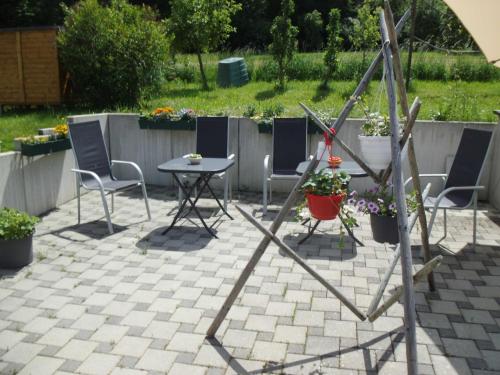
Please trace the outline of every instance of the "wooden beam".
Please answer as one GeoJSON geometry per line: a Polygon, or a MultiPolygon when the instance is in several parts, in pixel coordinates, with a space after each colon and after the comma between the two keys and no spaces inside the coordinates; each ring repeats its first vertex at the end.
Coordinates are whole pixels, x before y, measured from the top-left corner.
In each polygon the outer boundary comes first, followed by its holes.
{"type": "Polygon", "coordinates": [[[360,158],[340,139],[334,135],[332,131],[317,117],[313,111],[308,108],[304,103],[298,103],[304,110],[308,116],[310,116],[313,121],[325,131],[326,131],[330,134],[330,138],[336,143],[357,163],[375,182],[380,183],[380,176],[377,174],[360,158]]]}
{"type": "Polygon", "coordinates": [[[248,213],[236,204],[236,207],[240,213],[268,238],[269,238],[304,269],[310,274],[335,296],[362,321],[366,319],[366,315],[359,310],[353,303],[312,268],[298,256],[294,250],[287,245],[280,239],[267,229],[248,213]]]}
{"type": "MultiPolygon", "coordinates": [[[[388,267],[386,270],[381,282],[379,285],[377,292],[371,302],[367,312],[368,316],[372,314],[377,308],[379,304],[384,292],[393,273],[401,254],[399,243],[394,252],[388,267]]],[[[409,231],[411,231],[415,224],[417,220],[418,216],[418,211],[411,214],[409,221],[409,231]]],[[[429,192],[431,187],[431,183],[428,183],[423,193],[424,200],[426,198],[429,192]]]]}
{"type": "MultiPolygon", "coordinates": [[[[410,112],[408,108],[408,104],[402,66],[397,39],[397,33],[395,29],[393,15],[390,6],[389,1],[385,0],[384,7],[384,12],[389,40],[394,64],[394,73],[396,78],[397,86],[399,93],[400,104],[404,115],[410,120],[410,112]]],[[[430,249],[425,211],[423,203],[421,186],[419,176],[418,164],[416,158],[413,140],[410,134],[408,148],[408,159],[409,163],[418,206],[421,239],[424,259],[427,263],[431,258],[431,254],[430,249]]],[[[435,282],[432,273],[429,273],[428,278],[429,287],[431,291],[435,291],[435,282]]]]}
{"type": "Polygon", "coordinates": [[[407,367],[407,371],[409,375],[417,375],[416,325],[415,297],[413,293],[412,260],[411,247],[408,228],[408,220],[405,194],[401,166],[401,150],[399,144],[399,133],[400,129],[397,108],[397,104],[396,91],[394,79],[393,56],[391,49],[384,13],[382,10],[381,15],[380,24],[384,57],[386,72],[386,79],[390,121],[391,125],[391,150],[393,170],[393,182],[395,195],[401,252],[401,259],[402,275],[404,294],[404,316],[406,345],[407,367]]]}
{"type": "MultiPolygon", "coordinates": [[[[212,337],[214,336],[236,299],[238,295],[252,273],[253,270],[271,242],[271,238],[264,237],[261,241],[248,262],[227,298],[207,331],[207,336],[212,337]]],[[[295,203],[300,193],[299,189],[308,177],[310,172],[314,170],[318,163],[315,155],[309,163],[305,171],[295,185],[277,216],[270,227],[270,233],[276,233],[285,219],[290,210],[295,203]]]]}
{"type": "MultiPolygon", "coordinates": [[[[335,121],[333,125],[335,130],[339,131],[342,126],[356,103],[358,97],[362,95],[365,91],[375,72],[378,66],[383,60],[383,53],[382,48],[378,53],[365,73],[357,87],[352,95],[345,104],[338,117],[335,121]]],[[[396,27],[398,33],[400,32],[410,15],[410,11],[408,9],[404,14],[399,21],[396,27]]]]}
{"type": "MultiPolygon", "coordinates": [[[[368,321],[372,322],[382,315],[386,311],[395,303],[397,302],[403,293],[404,289],[404,286],[398,286],[391,297],[375,311],[371,314],[368,315],[368,321]]],[[[413,277],[413,283],[415,284],[419,282],[424,279],[427,275],[440,265],[442,261],[442,257],[443,256],[439,255],[430,261],[425,264],[413,277]]]]}

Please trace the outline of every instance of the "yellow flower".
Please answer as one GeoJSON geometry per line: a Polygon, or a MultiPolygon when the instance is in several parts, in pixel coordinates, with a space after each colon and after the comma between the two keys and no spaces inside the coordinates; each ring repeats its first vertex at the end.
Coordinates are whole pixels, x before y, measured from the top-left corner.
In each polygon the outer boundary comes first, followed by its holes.
{"type": "Polygon", "coordinates": [[[67,124],[59,124],[53,128],[56,135],[63,137],[67,137],[68,133],[68,128],[67,124]]]}

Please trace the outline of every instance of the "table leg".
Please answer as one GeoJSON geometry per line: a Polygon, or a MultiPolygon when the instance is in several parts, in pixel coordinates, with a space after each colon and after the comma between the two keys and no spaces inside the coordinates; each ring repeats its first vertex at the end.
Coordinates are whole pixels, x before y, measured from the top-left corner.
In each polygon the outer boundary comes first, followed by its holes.
{"type": "Polygon", "coordinates": [[[365,245],[358,239],[356,237],[353,232],[346,224],[340,212],[338,216],[342,224],[348,233],[349,235],[358,245],[363,246],[365,245]]]}
{"type": "Polygon", "coordinates": [[[211,194],[218,204],[220,208],[223,212],[225,214],[232,220],[234,220],[232,216],[225,210],[223,206],[220,202],[215,194],[209,184],[209,181],[211,177],[211,174],[206,180],[203,188],[205,187],[209,190],[211,194]]]}
{"type": "Polygon", "coordinates": [[[207,225],[199,211],[196,207],[196,203],[199,199],[203,190],[203,184],[201,189],[199,189],[198,193],[194,201],[192,200],[190,196],[194,186],[196,186],[196,182],[188,191],[185,187],[181,182],[175,173],[172,173],[174,178],[181,188],[185,197],[185,198],[180,207],[173,221],[169,227],[163,231],[162,235],[166,234],[175,224],[178,220],[187,202],[189,202],[190,206],[191,206],[190,210],[194,210],[196,214],[209,234],[216,238],[218,238],[214,232],[207,225]]]}
{"type": "Polygon", "coordinates": [[[309,218],[309,223],[308,234],[302,239],[298,242],[298,244],[302,244],[303,243],[314,234],[314,233],[321,221],[322,220],[317,220],[315,224],[314,224],[311,229],[310,223],[311,221],[309,218]]]}

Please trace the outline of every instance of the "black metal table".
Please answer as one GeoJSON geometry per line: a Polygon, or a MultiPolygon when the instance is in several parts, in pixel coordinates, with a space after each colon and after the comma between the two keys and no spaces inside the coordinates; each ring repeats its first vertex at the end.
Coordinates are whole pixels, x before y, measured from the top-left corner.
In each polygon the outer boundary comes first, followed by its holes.
{"type": "Polygon", "coordinates": [[[232,220],[232,216],[225,210],[223,206],[214,193],[209,184],[211,177],[216,174],[224,172],[234,165],[234,161],[229,159],[221,158],[203,158],[198,165],[190,164],[189,159],[180,157],[169,161],[159,165],[157,168],[159,172],[171,173],[183,192],[184,198],[170,226],[163,231],[162,235],[166,234],[169,230],[173,228],[177,221],[188,214],[193,210],[196,214],[209,234],[216,238],[216,235],[206,223],[196,206],[196,204],[204,190],[207,189],[216,201],[222,212],[232,220]],[[181,181],[178,174],[184,174],[199,175],[194,183],[189,187],[181,181]],[[190,196],[197,185],[199,188],[194,200],[190,196]],[[183,217],[182,214],[188,202],[190,206],[189,210],[183,217]]]}
{"type": "MultiPolygon", "coordinates": [[[[346,172],[353,178],[366,177],[367,173],[354,161],[343,161],[338,168],[334,168],[330,167],[327,161],[322,160],[318,162],[318,165],[315,170],[318,171],[323,170],[326,172],[337,173],[341,171],[346,172]]],[[[317,220],[315,224],[311,226],[311,219],[307,219],[301,224],[309,223],[308,230],[308,234],[298,242],[300,244],[304,243],[307,239],[311,237],[321,222],[321,220],[317,220]]],[[[364,246],[362,242],[358,239],[355,236],[351,229],[347,226],[340,213],[339,213],[338,217],[351,238],[357,243],[361,246],[364,246]]],[[[304,173],[308,166],[310,161],[304,161],[299,164],[296,169],[296,173],[300,175],[304,173]]]]}

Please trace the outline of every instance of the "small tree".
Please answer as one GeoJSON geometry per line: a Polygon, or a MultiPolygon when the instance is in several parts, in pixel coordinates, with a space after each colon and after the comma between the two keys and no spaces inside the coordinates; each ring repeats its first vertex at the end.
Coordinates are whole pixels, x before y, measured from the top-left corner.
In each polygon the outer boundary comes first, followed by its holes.
{"type": "Polygon", "coordinates": [[[202,60],[202,54],[211,50],[218,48],[229,36],[235,30],[231,24],[231,18],[237,11],[241,9],[241,5],[232,0],[171,0],[171,16],[168,21],[168,26],[169,30],[174,36],[174,46],[177,50],[196,53],[199,65],[203,88],[208,90],[208,84],[202,60]]]}
{"type": "Polygon", "coordinates": [[[373,0],[364,0],[363,4],[357,9],[357,18],[351,20],[353,29],[352,30],[352,35],[351,40],[353,47],[357,50],[361,50],[363,55],[362,60],[363,66],[364,68],[366,57],[366,51],[371,50],[378,45],[380,40],[379,25],[378,21],[379,19],[374,8],[373,0]]]}
{"type": "Polygon", "coordinates": [[[170,41],[166,37],[166,29],[162,23],[155,21],[156,13],[149,7],[131,5],[125,0],[112,0],[108,6],[103,6],[96,0],[83,0],[71,8],[63,7],[65,15],[64,27],[58,36],[59,52],[62,64],[70,74],[75,91],[79,98],[85,102],[100,107],[122,105],[136,105],[141,98],[159,90],[164,76],[170,41]]]}
{"type": "Polygon", "coordinates": [[[278,66],[278,77],[277,88],[282,90],[286,87],[286,83],[289,66],[296,48],[296,39],[298,32],[297,27],[292,25],[290,18],[294,11],[294,0],[282,0],[281,5],[281,14],[274,19],[271,29],[271,33],[273,42],[270,47],[271,52],[275,59],[278,66]]]}
{"type": "Polygon", "coordinates": [[[324,88],[328,88],[328,82],[332,79],[334,74],[338,68],[338,54],[343,40],[340,36],[340,11],[334,8],[329,11],[329,21],[327,27],[327,45],[326,52],[324,56],[325,69],[324,78],[322,85],[324,88]]]}
{"type": "Polygon", "coordinates": [[[303,50],[308,51],[317,51],[322,49],[323,45],[323,22],[321,14],[318,10],[314,10],[311,12],[305,14],[302,23],[301,31],[303,42],[303,50]]]}

